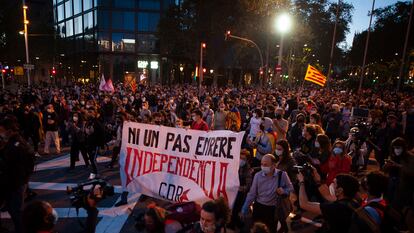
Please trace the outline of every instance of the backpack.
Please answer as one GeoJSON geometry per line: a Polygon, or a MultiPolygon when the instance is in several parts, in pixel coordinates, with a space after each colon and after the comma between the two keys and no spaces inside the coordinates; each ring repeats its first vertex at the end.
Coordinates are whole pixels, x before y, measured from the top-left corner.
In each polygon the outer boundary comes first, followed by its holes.
{"type": "Polygon", "coordinates": [[[402,222],[402,217],[400,213],[390,206],[388,205],[385,206],[377,202],[372,202],[367,205],[363,207],[360,207],[356,209],[351,207],[354,211],[355,216],[360,220],[362,224],[365,224],[372,233],[398,233],[402,227],[403,223],[402,222]],[[380,223],[378,223],[378,219],[373,218],[368,212],[373,210],[380,216],[380,223]],[[371,207],[369,210],[365,207],[371,207]]]}

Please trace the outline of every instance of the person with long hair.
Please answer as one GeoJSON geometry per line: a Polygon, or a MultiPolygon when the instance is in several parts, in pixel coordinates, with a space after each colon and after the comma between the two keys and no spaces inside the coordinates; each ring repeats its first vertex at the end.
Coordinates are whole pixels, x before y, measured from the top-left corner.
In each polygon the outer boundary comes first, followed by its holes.
{"type": "Polygon", "coordinates": [[[320,170],[322,177],[326,177],[329,171],[329,164],[331,157],[331,147],[330,140],[328,136],[323,134],[318,134],[315,141],[315,147],[317,155],[313,155],[317,157],[313,159],[314,166],[315,165],[319,165],[320,170]]]}
{"type": "Polygon", "coordinates": [[[297,170],[293,167],[297,164],[292,156],[290,146],[288,141],[286,140],[280,140],[276,142],[276,148],[275,153],[277,157],[278,161],[276,165],[276,168],[280,170],[286,171],[290,179],[293,183],[296,179],[296,176],[297,170]]]}

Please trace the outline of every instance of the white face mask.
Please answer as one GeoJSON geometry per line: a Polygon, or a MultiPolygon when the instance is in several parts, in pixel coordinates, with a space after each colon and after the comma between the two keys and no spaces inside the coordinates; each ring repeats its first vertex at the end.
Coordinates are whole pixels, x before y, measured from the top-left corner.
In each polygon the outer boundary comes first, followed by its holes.
{"type": "Polygon", "coordinates": [[[271,168],[269,167],[267,167],[261,166],[261,169],[265,174],[269,174],[271,172],[271,168]]]}
{"type": "Polygon", "coordinates": [[[315,148],[320,148],[320,145],[318,141],[315,141],[315,145],[314,143],[315,148]]]}
{"type": "Polygon", "coordinates": [[[194,116],[193,118],[192,116],[192,120],[195,121],[198,119],[194,116]]]}
{"type": "Polygon", "coordinates": [[[253,117],[256,118],[257,116],[257,114],[255,113],[253,113],[253,117]]]}
{"type": "Polygon", "coordinates": [[[283,154],[283,150],[277,150],[276,148],[275,152],[277,156],[281,156],[283,154]]]}
{"type": "Polygon", "coordinates": [[[395,148],[394,151],[395,155],[399,156],[403,153],[403,149],[401,148],[395,148]]]}

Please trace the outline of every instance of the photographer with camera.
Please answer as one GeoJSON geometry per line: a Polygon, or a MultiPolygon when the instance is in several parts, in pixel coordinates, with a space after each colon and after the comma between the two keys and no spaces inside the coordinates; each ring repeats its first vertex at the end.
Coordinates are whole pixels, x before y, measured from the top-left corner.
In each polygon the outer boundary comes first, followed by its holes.
{"type": "Polygon", "coordinates": [[[77,213],[80,208],[84,208],[87,213],[87,217],[85,225],[81,224],[84,229],[84,233],[94,233],[96,226],[99,212],[97,208],[97,203],[102,200],[106,198],[106,196],[114,196],[114,187],[106,181],[99,179],[95,179],[93,180],[79,184],[75,187],[67,187],[67,193],[70,194],[71,205],[76,208],[77,213]],[[92,184],[92,188],[88,190],[83,190],[87,186],[91,186],[92,184]]]}
{"type": "MultiPolygon", "coordinates": [[[[312,213],[323,216],[324,221],[323,228],[323,232],[338,233],[347,233],[350,225],[353,212],[353,208],[358,208],[359,204],[354,199],[359,189],[359,181],[354,177],[347,174],[340,174],[335,177],[333,184],[333,191],[336,198],[335,202],[320,203],[314,202],[310,202],[306,193],[305,180],[304,174],[300,173],[297,176],[300,186],[299,191],[299,203],[301,208],[312,213]]],[[[322,185],[326,188],[326,184],[320,184],[320,178],[317,174],[314,168],[313,177],[318,184],[319,182],[320,190],[322,185]]]]}
{"type": "Polygon", "coordinates": [[[349,137],[345,142],[346,153],[352,157],[352,164],[351,168],[352,172],[359,172],[363,167],[364,169],[366,155],[368,151],[367,148],[367,144],[365,140],[362,136],[358,127],[354,127],[350,129],[349,137]]]}
{"type": "Polygon", "coordinates": [[[9,213],[13,221],[16,233],[22,233],[22,226],[21,217],[25,194],[30,176],[33,172],[35,155],[30,145],[23,139],[19,133],[18,124],[16,118],[8,115],[0,121],[0,185],[1,189],[0,196],[0,207],[4,207],[9,213]]]}

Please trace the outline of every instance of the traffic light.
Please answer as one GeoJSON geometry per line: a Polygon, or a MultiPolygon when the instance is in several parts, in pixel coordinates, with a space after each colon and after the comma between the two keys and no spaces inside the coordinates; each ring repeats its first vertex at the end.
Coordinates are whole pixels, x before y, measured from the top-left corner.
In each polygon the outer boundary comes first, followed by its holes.
{"type": "Polygon", "coordinates": [[[56,71],[54,67],[52,69],[52,75],[56,75],[56,71]]]}
{"type": "Polygon", "coordinates": [[[231,34],[231,32],[232,31],[228,30],[225,35],[225,39],[226,41],[231,34]]]}
{"type": "Polygon", "coordinates": [[[5,74],[6,72],[6,70],[4,69],[2,69],[2,73],[5,74]]]}
{"type": "Polygon", "coordinates": [[[206,68],[203,68],[203,73],[206,73],[206,68]]]}
{"type": "Polygon", "coordinates": [[[260,71],[260,75],[263,75],[264,73],[262,68],[261,67],[259,73],[260,71]]]}
{"type": "Polygon", "coordinates": [[[206,47],[206,43],[202,43],[202,48],[205,49],[206,47]]]}

